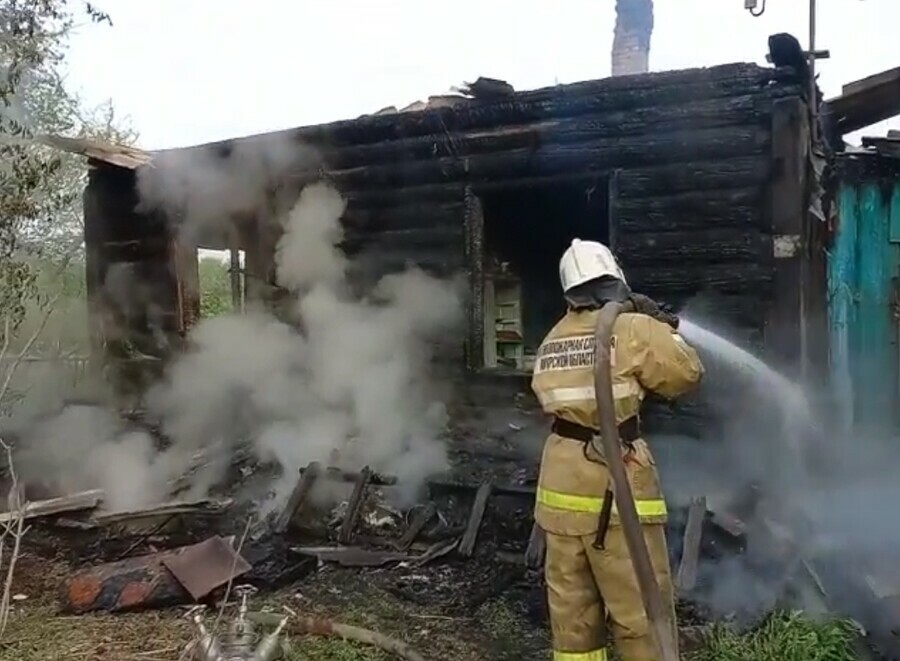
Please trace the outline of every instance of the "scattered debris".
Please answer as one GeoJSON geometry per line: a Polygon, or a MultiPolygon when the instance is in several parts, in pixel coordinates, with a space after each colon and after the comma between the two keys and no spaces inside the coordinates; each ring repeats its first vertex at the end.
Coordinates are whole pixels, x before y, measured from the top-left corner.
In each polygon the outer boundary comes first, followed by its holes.
{"type": "Polygon", "coordinates": [[[0,513],[0,524],[7,523],[21,516],[26,520],[66,513],[95,509],[102,501],[105,495],[102,490],[90,490],[71,495],[25,503],[24,508],[11,512],[0,513]]]}

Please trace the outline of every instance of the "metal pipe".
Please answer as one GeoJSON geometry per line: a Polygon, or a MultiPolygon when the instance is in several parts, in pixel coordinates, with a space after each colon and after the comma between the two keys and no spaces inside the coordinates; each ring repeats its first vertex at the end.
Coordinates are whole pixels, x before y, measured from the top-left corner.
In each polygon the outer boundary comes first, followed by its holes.
{"type": "Polygon", "coordinates": [[[673,629],[652,564],[623,460],[615,413],[612,383],[610,348],[613,326],[619,314],[624,311],[627,304],[608,302],[600,310],[596,332],[594,384],[602,447],[598,448],[596,437],[592,440],[593,449],[604,456],[611,476],[613,491],[621,524],[639,587],[643,603],[657,646],[661,661],[679,661],[673,629]]]}

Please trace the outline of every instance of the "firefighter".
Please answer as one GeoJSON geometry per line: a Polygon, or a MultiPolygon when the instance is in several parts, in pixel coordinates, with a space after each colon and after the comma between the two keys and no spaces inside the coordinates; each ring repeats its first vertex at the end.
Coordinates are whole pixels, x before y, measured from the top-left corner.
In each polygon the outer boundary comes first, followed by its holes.
{"type": "Polygon", "coordinates": [[[611,498],[609,473],[604,460],[589,444],[599,428],[594,386],[594,340],[601,305],[610,301],[629,304],[633,312],[624,312],[614,321],[610,354],[615,411],[627,473],[656,576],[675,627],[674,595],[664,530],[667,513],[653,456],[640,434],[639,413],[646,391],[672,400],[698,385],[704,370],[696,352],[677,334],[678,318],[665,312],[648,297],[632,294],[611,251],[604,244],[575,239],[560,259],[560,279],[569,310],[540,344],[531,385],[544,411],[554,419],[543,451],[534,517],[546,536],[546,577],[555,661],[605,661],[608,630],[622,661],[650,661],[658,658],[623,532],[619,524],[614,502],[604,530],[598,530],[605,498],[611,498]]]}

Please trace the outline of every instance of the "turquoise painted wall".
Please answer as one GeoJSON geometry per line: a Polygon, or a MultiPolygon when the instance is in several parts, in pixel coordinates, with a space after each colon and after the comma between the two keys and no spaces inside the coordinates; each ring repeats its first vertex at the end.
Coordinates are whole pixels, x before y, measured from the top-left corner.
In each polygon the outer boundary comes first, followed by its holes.
{"type": "Polygon", "coordinates": [[[900,182],[890,184],[875,181],[841,184],[838,195],[838,225],[830,252],[828,265],[831,369],[833,386],[843,409],[840,413],[844,424],[887,430],[897,423],[898,385],[900,381],[900,354],[898,348],[897,304],[900,293],[900,182]]]}

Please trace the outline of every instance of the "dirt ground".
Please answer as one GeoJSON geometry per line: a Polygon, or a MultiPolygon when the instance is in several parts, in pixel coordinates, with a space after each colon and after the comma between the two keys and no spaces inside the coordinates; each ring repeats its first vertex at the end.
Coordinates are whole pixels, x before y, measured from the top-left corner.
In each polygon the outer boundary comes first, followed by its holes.
{"type": "MultiPolygon", "coordinates": [[[[501,596],[487,600],[471,613],[443,606],[428,606],[395,596],[388,589],[399,580],[392,571],[364,571],[326,567],[309,575],[291,588],[255,598],[252,609],[279,611],[284,605],[301,614],[322,616],[371,629],[406,640],[428,659],[462,661],[491,659],[502,661],[545,658],[549,646],[545,627],[536,624],[522,595],[529,591],[513,587],[501,596]]],[[[176,661],[192,635],[183,608],[134,614],[65,616],[57,615],[57,590],[68,569],[65,563],[27,555],[20,560],[13,592],[28,598],[16,602],[6,632],[0,640],[0,660],[5,661],[176,661]]],[[[289,640],[289,660],[330,661],[382,661],[393,657],[378,650],[334,639],[304,637],[289,640]]]]}

